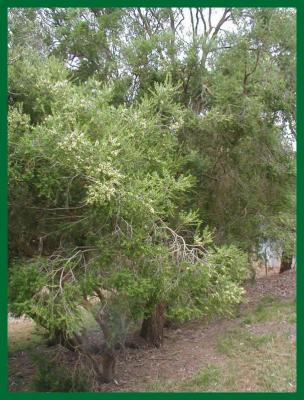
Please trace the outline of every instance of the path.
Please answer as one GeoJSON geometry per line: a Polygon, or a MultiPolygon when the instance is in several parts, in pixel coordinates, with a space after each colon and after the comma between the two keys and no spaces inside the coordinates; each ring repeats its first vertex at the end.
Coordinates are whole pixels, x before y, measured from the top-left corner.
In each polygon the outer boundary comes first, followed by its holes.
{"type": "MultiPolygon", "coordinates": [[[[166,329],[164,344],[161,349],[152,348],[130,349],[118,354],[117,365],[116,383],[110,384],[96,385],[94,391],[145,391],[156,390],[160,382],[170,383],[174,382],[187,381],[198,371],[208,365],[215,365],[219,368],[224,367],[231,361],[227,355],[219,353],[216,349],[219,338],[242,326],[242,319],[245,314],[255,309],[261,299],[266,296],[273,295],[283,299],[292,299],[295,295],[295,273],[291,271],[283,274],[273,275],[258,279],[255,285],[246,285],[246,292],[247,303],[241,307],[240,316],[234,319],[218,319],[207,325],[200,322],[187,323],[177,329],[166,329]]],[[[251,324],[246,327],[248,333],[263,334],[272,331],[279,331],[290,336],[292,349],[295,349],[295,325],[284,320],[279,322],[275,320],[257,324],[251,324]]],[[[24,380],[34,372],[26,352],[22,352],[17,356],[10,358],[10,390],[26,390],[26,386],[14,384],[15,372],[24,365],[28,365],[28,373],[24,375],[24,380]]],[[[249,382],[245,382],[243,390],[250,390],[249,382]]],[[[293,383],[290,383],[291,390],[294,390],[293,383]]],[[[254,384],[252,390],[256,390],[254,384]]]]}

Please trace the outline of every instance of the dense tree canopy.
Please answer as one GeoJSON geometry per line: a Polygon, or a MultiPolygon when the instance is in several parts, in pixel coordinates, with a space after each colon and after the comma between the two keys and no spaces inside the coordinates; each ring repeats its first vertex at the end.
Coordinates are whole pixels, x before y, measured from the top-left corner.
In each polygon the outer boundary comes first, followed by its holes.
{"type": "Polygon", "coordinates": [[[125,337],[131,324],[143,323],[142,334],[159,346],[161,340],[148,324],[161,318],[178,321],[231,311],[242,295],[241,283],[248,277],[248,258],[263,242],[270,241],[290,255],[294,254],[295,218],[295,15],[292,9],[263,9],[101,8],[95,9],[56,8],[52,9],[10,9],[9,14],[9,189],[10,304],[13,312],[28,314],[53,334],[63,332],[66,337],[79,336],[85,329],[84,308],[91,311],[103,330],[109,350],[125,337]],[[104,319],[106,309],[118,318],[104,319]],[[99,298],[99,304],[94,306],[87,299],[99,298]]]}

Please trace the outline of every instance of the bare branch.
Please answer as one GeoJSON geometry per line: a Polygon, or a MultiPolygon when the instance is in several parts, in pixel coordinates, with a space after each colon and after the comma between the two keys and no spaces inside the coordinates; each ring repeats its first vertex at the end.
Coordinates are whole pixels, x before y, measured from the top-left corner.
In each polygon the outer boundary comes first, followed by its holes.
{"type": "Polygon", "coordinates": [[[250,72],[247,72],[247,61],[245,58],[245,70],[243,82],[243,94],[245,95],[247,92],[247,88],[246,88],[248,81],[248,79],[256,70],[259,62],[261,50],[259,47],[257,50],[257,55],[254,66],[250,72]]]}
{"type": "Polygon", "coordinates": [[[183,10],[184,9],[180,8],[178,9],[182,17],[180,21],[176,24],[176,30],[177,30],[180,24],[184,21],[185,17],[183,11],[183,10]]]}
{"type": "Polygon", "coordinates": [[[199,17],[199,10],[197,7],[196,12],[196,21],[195,30],[196,36],[198,31],[199,17]]]}
{"type": "Polygon", "coordinates": [[[192,30],[193,40],[195,36],[195,31],[194,22],[192,8],[188,9],[190,10],[190,13],[191,21],[192,30]]]}
{"type": "Polygon", "coordinates": [[[198,9],[204,26],[204,33],[206,36],[207,32],[207,26],[206,21],[203,14],[203,10],[200,8],[198,9]]]}
{"type": "Polygon", "coordinates": [[[148,34],[148,35],[150,39],[153,35],[149,25],[147,22],[147,21],[146,17],[142,14],[141,8],[138,7],[137,10],[141,20],[143,24],[142,26],[143,26],[145,30],[148,34]]]}
{"type": "Polygon", "coordinates": [[[226,8],[221,18],[216,26],[214,31],[212,35],[212,38],[214,38],[218,33],[223,24],[231,17],[231,10],[230,8],[226,8]]]}
{"type": "Polygon", "coordinates": [[[211,21],[212,12],[212,8],[210,7],[208,10],[208,18],[209,28],[209,32],[210,34],[212,29],[213,29],[211,21]]]}
{"type": "Polygon", "coordinates": [[[169,249],[171,253],[173,258],[178,262],[184,261],[184,260],[194,264],[195,263],[204,260],[207,253],[207,251],[202,244],[190,244],[186,243],[185,239],[175,231],[168,226],[161,220],[162,226],[161,224],[160,228],[169,231],[172,237],[172,240],[169,249]]]}
{"type": "Polygon", "coordinates": [[[29,209],[34,209],[48,211],[66,210],[73,210],[82,208],[86,207],[86,204],[82,204],[84,205],[73,207],[64,207],[52,208],[36,207],[25,207],[29,209]]]}

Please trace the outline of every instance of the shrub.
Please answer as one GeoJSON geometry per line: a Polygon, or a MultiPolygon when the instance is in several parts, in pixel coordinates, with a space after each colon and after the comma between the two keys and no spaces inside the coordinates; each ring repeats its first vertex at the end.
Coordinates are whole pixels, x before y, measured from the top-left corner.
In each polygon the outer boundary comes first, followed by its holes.
{"type": "Polygon", "coordinates": [[[56,365],[55,361],[47,359],[39,355],[33,355],[33,359],[38,368],[32,382],[32,387],[34,391],[43,392],[85,392],[90,391],[91,385],[88,376],[84,373],[82,369],[77,369],[73,374],[71,370],[64,367],[56,365]]]}
{"type": "Polygon", "coordinates": [[[249,269],[247,258],[246,254],[233,245],[228,246],[218,247],[209,251],[202,262],[191,265],[186,264],[180,267],[180,277],[175,289],[171,293],[170,301],[167,316],[170,321],[181,322],[191,319],[214,315],[231,315],[235,308],[235,306],[241,302],[244,291],[240,284],[246,279],[249,269]]]}

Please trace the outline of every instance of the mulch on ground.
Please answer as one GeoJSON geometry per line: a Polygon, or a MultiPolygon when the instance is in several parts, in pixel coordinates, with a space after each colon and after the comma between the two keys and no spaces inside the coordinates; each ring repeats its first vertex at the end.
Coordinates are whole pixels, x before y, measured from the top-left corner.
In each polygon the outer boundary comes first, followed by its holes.
{"type": "MultiPolygon", "coordinates": [[[[134,392],[147,390],[147,385],[159,379],[174,381],[192,376],[198,369],[207,364],[225,360],[223,356],[219,357],[214,350],[216,338],[239,324],[239,319],[228,319],[220,318],[208,324],[199,321],[187,323],[176,329],[166,328],[163,347],[159,349],[146,346],[138,349],[126,349],[117,353],[117,365],[116,382],[108,384],[95,385],[94,390],[104,392],[130,391],[134,392]]],[[[295,297],[296,279],[295,271],[288,271],[284,273],[260,278],[253,284],[248,283],[245,287],[246,293],[246,302],[242,311],[255,307],[261,298],[267,295],[275,296],[280,298],[289,299],[295,297]]],[[[27,352],[22,351],[9,356],[9,391],[24,391],[29,390],[29,383],[35,371],[27,352]]],[[[70,362],[77,359],[77,355],[67,351],[67,359],[70,362]]],[[[40,352],[51,351],[41,344],[40,352]]]]}

